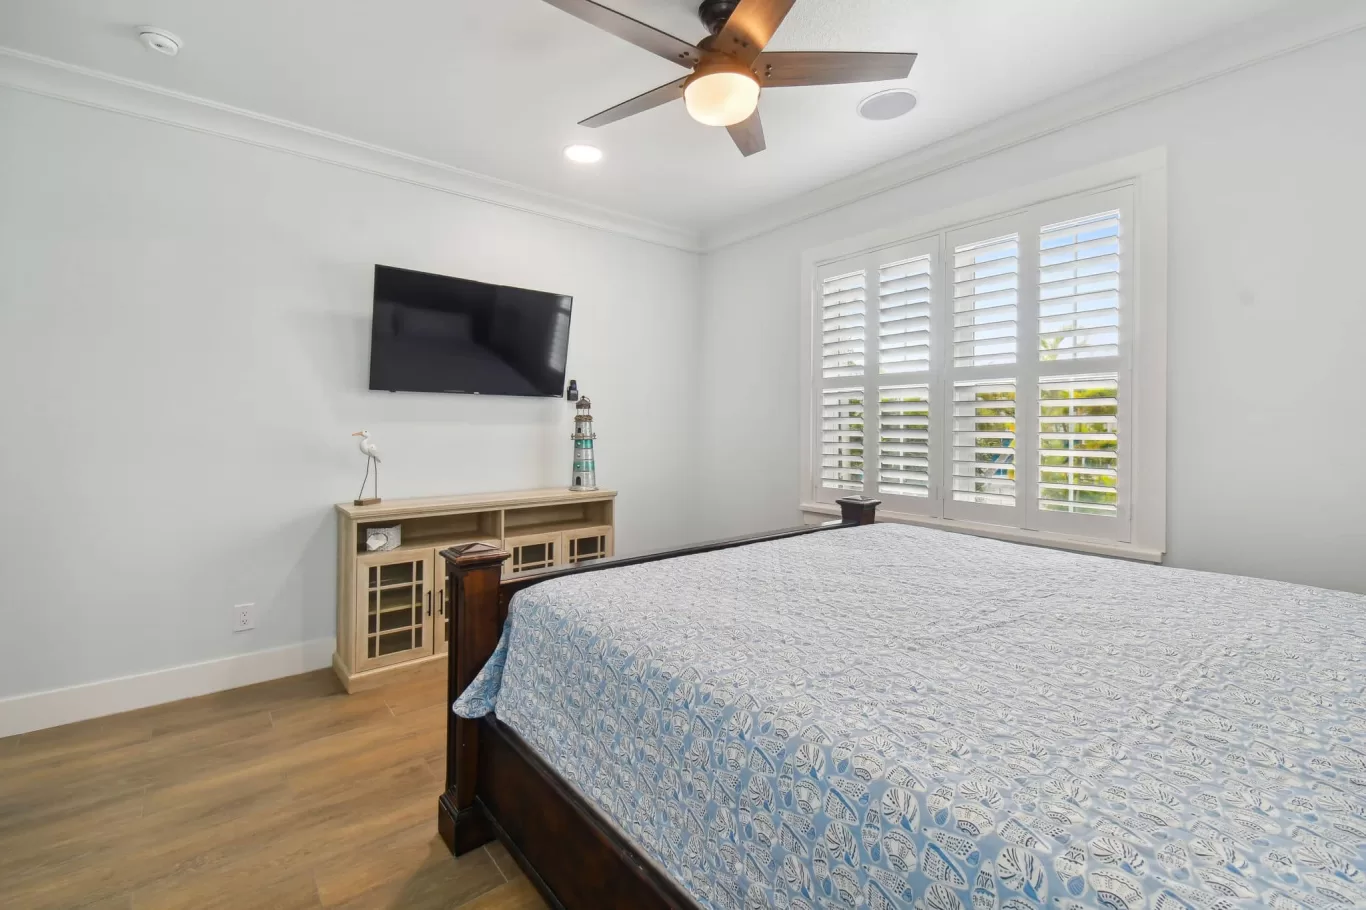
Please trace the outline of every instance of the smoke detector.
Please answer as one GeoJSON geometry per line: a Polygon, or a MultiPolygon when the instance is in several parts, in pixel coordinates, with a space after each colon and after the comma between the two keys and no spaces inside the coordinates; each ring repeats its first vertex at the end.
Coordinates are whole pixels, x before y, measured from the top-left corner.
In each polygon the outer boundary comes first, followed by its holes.
{"type": "Polygon", "coordinates": [[[858,106],[858,113],[866,119],[880,121],[895,119],[908,113],[917,105],[917,97],[907,89],[891,89],[873,94],[864,99],[858,106]]]}
{"type": "Polygon", "coordinates": [[[138,37],[142,44],[149,49],[158,53],[172,57],[178,54],[182,46],[182,41],[174,34],[166,30],[149,26],[143,26],[138,28],[138,37]]]}

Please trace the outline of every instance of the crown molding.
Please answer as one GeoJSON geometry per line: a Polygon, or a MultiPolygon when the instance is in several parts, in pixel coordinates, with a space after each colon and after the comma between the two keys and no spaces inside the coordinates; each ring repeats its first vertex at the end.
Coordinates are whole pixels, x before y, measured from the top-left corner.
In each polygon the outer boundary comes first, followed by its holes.
{"type": "Polygon", "coordinates": [[[1366,27],[1366,3],[1361,0],[1316,0],[1312,15],[1306,15],[1303,2],[1131,66],[1080,89],[1073,90],[934,143],[900,157],[729,221],[725,227],[702,231],[702,247],[708,253],[771,232],[1072,127],[1362,29],[1366,27]]]}
{"type": "Polygon", "coordinates": [[[228,139],[473,200],[689,252],[700,252],[700,236],[696,230],[654,221],[548,193],[467,170],[214,101],[0,46],[0,86],[228,139]]]}

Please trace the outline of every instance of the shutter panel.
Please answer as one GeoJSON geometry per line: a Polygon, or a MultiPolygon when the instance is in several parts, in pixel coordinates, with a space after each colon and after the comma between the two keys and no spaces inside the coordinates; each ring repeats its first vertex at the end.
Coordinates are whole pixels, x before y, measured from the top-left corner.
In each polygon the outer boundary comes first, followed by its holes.
{"type": "Polygon", "coordinates": [[[1021,320],[1032,298],[1032,286],[1021,291],[1021,277],[1034,259],[1028,219],[1019,213],[953,231],[945,238],[954,255],[949,270],[953,286],[944,307],[952,319],[951,356],[943,394],[949,414],[949,443],[941,454],[946,492],[942,500],[945,518],[1019,527],[1024,517],[1016,482],[1021,446],[1027,449],[1028,439],[1019,439],[1017,424],[1016,390],[1028,394],[1032,384],[1027,361],[1023,383],[1020,377],[1019,346],[1021,320]]]}
{"type": "Polygon", "coordinates": [[[932,483],[931,403],[936,364],[933,304],[933,275],[937,254],[936,245],[908,245],[881,252],[877,267],[879,328],[878,371],[869,391],[877,397],[877,495],[910,498],[889,508],[915,512],[938,511],[931,501],[932,483]]]}
{"type": "Polygon", "coordinates": [[[864,271],[860,270],[825,279],[822,283],[822,319],[821,356],[822,376],[827,379],[862,375],[865,361],[865,320],[866,304],[864,271]]]}
{"type": "Polygon", "coordinates": [[[1040,361],[1068,360],[1119,354],[1120,308],[1120,213],[1115,211],[1043,227],[1040,231],[1038,348],[1040,361]]]}
{"type": "Polygon", "coordinates": [[[879,315],[879,371],[883,374],[929,371],[930,367],[931,333],[931,256],[921,256],[879,267],[878,273],[879,315]]]}
{"type": "Polygon", "coordinates": [[[880,389],[878,406],[879,450],[878,493],[885,495],[900,495],[928,498],[930,489],[930,385],[919,385],[888,387],[880,389]]]}
{"type": "Polygon", "coordinates": [[[1084,376],[1052,377],[1039,381],[1039,473],[1038,506],[1043,511],[1089,515],[1116,516],[1119,504],[1119,386],[1117,373],[1084,376]]]}
{"type": "Polygon", "coordinates": [[[1128,382],[1128,315],[1125,285],[1132,259],[1125,236],[1132,198],[1128,187],[1054,201],[1038,207],[1037,274],[1038,316],[1035,342],[1037,375],[1026,379],[1036,400],[1028,404],[1025,449],[1032,492],[1027,498],[1029,527],[1051,532],[1098,539],[1127,540],[1129,535],[1127,440],[1132,389],[1128,382]]]}
{"type": "Polygon", "coordinates": [[[1014,380],[991,380],[954,383],[953,393],[952,498],[957,501],[1010,507],[1015,505],[1015,408],[1016,386],[1014,380]]]}
{"type": "Polygon", "coordinates": [[[820,486],[826,489],[862,492],[864,488],[864,419],[863,406],[864,392],[862,388],[826,389],[822,393],[820,476],[820,486]]]}
{"type": "Polygon", "coordinates": [[[1018,324],[1019,238],[1016,234],[954,247],[953,294],[954,331],[953,338],[953,366],[960,368],[1016,363],[1018,324]]]}

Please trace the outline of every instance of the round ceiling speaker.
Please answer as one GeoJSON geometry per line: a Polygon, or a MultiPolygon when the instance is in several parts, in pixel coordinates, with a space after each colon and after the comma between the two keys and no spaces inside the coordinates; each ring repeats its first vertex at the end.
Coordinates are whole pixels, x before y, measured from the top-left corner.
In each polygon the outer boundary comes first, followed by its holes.
{"type": "Polygon", "coordinates": [[[148,26],[138,28],[138,37],[142,44],[150,50],[169,56],[177,56],[182,46],[181,40],[175,35],[166,30],[148,26]]]}
{"type": "Polygon", "coordinates": [[[892,89],[873,94],[861,101],[858,107],[858,113],[866,119],[880,121],[895,119],[905,115],[915,108],[918,99],[911,91],[904,89],[892,89]]]}

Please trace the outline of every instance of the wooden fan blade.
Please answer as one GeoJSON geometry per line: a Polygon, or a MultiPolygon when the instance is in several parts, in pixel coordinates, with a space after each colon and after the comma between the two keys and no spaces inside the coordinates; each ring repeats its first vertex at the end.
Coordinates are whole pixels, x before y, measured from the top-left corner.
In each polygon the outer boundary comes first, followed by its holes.
{"type": "Polygon", "coordinates": [[[855,83],[902,79],[907,77],[917,56],[913,53],[807,52],[768,52],[760,55],[755,62],[754,69],[764,87],[800,86],[855,83]]]}
{"type": "Polygon", "coordinates": [[[641,48],[687,68],[694,68],[701,61],[701,53],[695,46],[646,24],[590,0],[543,0],[547,3],[641,48]]]}
{"type": "Polygon", "coordinates": [[[683,97],[684,80],[678,80],[651,90],[597,114],[583,121],[578,125],[595,128],[618,121],[683,97]]]}
{"type": "Polygon", "coordinates": [[[750,117],[740,123],[727,127],[728,132],[743,155],[748,157],[764,150],[766,146],[760,115],[757,109],[750,117]]]}
{"type": "Polygon", "coordinates": [[[769,43],[777,29],[794,4],[795,0],[741,0],[711,44],[712,49],[732,55],[747,64],[752,63],[769,43]]]}

